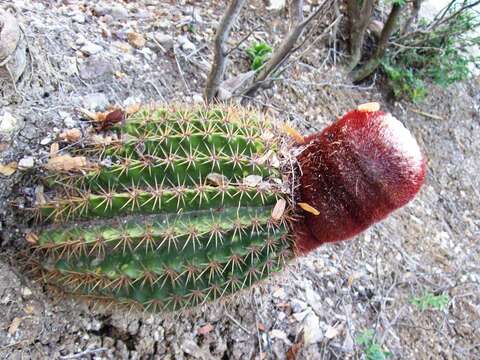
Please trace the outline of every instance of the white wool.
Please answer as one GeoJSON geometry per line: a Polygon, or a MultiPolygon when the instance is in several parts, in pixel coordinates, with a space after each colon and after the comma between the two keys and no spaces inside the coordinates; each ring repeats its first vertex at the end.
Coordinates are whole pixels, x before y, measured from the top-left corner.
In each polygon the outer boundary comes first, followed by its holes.
{"type": "Polygon", "coordinates": [[[383,120],[383,129],[382,129],[385,141],[388,141],[410,164],[413,168],[417,168],[421,167],[423,159],[418,143],[408,129],[398,120],[390,114],[386,114],[383,120]]]}

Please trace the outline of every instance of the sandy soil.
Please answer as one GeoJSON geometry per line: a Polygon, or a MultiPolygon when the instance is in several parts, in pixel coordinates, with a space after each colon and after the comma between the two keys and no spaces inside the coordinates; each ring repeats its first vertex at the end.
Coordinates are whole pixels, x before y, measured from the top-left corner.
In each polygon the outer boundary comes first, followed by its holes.
{"type": "MultiPolygon", "coordinates": [[[[49,146],[65,128],[78,128],[85,132],[89,125],[75,109],[102,110],[110,106],[157,100],[193,103],[199,101],[211,58],[210,39],[223,7],[219,2],[184,1],[172,2],[146,0],[133,2],[89,1],[17,1],[12,11],[23,25],[30,52],[28,70],[17,85],[0,88],[0,117],[7,112],[15,118],[14,131],[1,135],[0,156],[2,164],[24,160],[25,167],[8,176],[0,176],[0,358],[102,359],[137,358],[182,359],[292,359],[293,350],[298,348],[298,359],[332,359],[365,358],[365,348],[359,344],[358,337],[366,330],[373,330],[376,342],[395,359],[480,359],[480,273],[478,263],[480,252],[479,186],[480,152],[480,78],[445,89],[432,86],[427,100],[420,105],[391,101],[377,85],[352,86],[326,59],[322,45],[305,55],[273,89],[260,94],[250,103],[284,121],[290,121],[304,133],[320,129],[341,114],[361,103],[375,100],[396,116],[415,134],[428,159],[428,179],[420,195],[407,206],[352,241],[324,247],[293,264],[283,274],[224,304],[210,304],[186,314],[172,316],[97,309],[80,302],[55,296],[29,278],[21,268],[21,251],[26,246],[24,235],[31,225],[24,210],[32,198],[37,175],[48,157],[49,146]],[[427,292],[448,295],[448,305],[441,310],[420,310],[411,300],[427,292]],[[146,37],[146,45],[138,49],[129,45],[127,35],[130,30],[146,37]],[[183,32],[186,23],[195,32],[183,32]]],[[[247,13],[235,30],[236,41],[260,24],[265,24],[254,32],[254,39],[277,42],[285,27],[284,14],[265,10],[262,2],[249,2],[247,13]]],[[[235,52],[228,70],[232,75],[249,70],[244,47],[235,52]]],[[[0,6],[6,7],[12,2],[0,0],[0,6]]]]}

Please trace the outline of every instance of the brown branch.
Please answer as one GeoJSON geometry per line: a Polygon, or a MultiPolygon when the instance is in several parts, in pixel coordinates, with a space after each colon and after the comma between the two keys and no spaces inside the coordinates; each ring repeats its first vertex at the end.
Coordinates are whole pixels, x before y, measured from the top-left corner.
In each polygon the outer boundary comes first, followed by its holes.
{"type": "Polygon", "coordinates": [[[351,71],[357,66],[361,59],[365,35],[367,29],[376,4],[376,0],[364,0],[362,6],[360,7],[357,0],[347,0],[347,10],[349,26],[349,43],[350,59],[347,68],[351,71]]]}
{"type": "Polygon", "coordinates": [[[421,9],[421,6],[424,0],[413,0],[412,4],[412,8],[411,12],[404,25],[401,31],[401,35],[407,34],[410,30],[412,24],[416,23],[417,20],[421,9]]]}
{"type": "Polygon", "coordinates": [[[298,50],[298,47],[294,48],[295,44],[308,24],[328,7],[327,4],[331,4],[332,0],[326,0],[311,14],[307,18],[303,20],[303,15],[300,15],[299,10],[303,8],[303,0],[293,0],[290,9],[292,16],[296,16],[298,21],[285,37],[267,62],[256,76],[253,84],[248,88],[244,94],[247,97],[252,97],[259,88],[268,86],[268,78],[273,73],[285,62],[294,51],[298,50]]]}
{"type": "Polygon", "coordinates": [[[247,0],[232,0],[229,5],[218,27],[214,41],[214,58],[210,73],[207,79],[207,83],[204,94],[204,98],[207,104],[216,98],[217,93],[225,72],[227,60],[226,43],[233,24],[239,15],[242,8],[246,1],[247,0]]]}
{"type": "Polygon", "coordinates": [[[370,75],[377,69],[380,64],[382,58],[388,45],[389,40],[391,36],[395,29],[397,21],[401,12],[403,5],[397,4],[399,3],[394,3],[391,10],[387,20],[384,26],[375,52],[369,60],[357,70],[350,75],[355,83],[364,79],[370,75]]]}

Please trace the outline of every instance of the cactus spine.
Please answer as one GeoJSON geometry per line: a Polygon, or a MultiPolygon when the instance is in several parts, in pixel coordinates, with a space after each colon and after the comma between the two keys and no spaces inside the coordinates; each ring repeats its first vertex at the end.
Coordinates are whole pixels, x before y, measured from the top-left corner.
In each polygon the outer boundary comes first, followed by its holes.
{"type": "Polygon", "coordinates": [[[272,211],[276,204],[288,201],[279,167],[278,140],[274,142],[275,128],[265,119],[259,119],[255,113],[240,109],[218,107],[205,109],[177,108],[142,108],[117,129],[120,140],[106,146],[90,146],[82,151],[90,154],[88,167],[81,173],[56,173],[46,179],[48,201],[38,205],[38,212],[45,225],[38,239],[38,250],[45,252],[40,263],[43,280],[70,293],[99,299],[112,300],[150,310],[175,310],[204,303],[248,287],[278,270],[293,256],[293,245],[289,234],[288,209],[272,217],[272,211]]]}

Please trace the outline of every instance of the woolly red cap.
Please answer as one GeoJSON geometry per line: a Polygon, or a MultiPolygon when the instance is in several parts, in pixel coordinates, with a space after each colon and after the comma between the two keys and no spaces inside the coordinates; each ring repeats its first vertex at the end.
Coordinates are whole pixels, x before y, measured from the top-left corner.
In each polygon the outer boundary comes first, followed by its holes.
{"type": "Polygon", "coordinates": [[[298,203],[305,203],[319,211],[318,216],[302,210],[302,217],[294,226],[296,244],[300,253],[306,253],[325,243],[339,241],[353,237],[374,223],[383,219],[393,211],[413,199],[423,184],[426,172],[425,160],[416,141],[407,129],[391,115],[380,111],[362,111],[356,110],[349,113],[319,133],[313,134],[306,138],[306,147],[297,158],[299,166],[299,178],[296,199],[298,203]]]}

